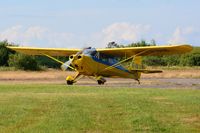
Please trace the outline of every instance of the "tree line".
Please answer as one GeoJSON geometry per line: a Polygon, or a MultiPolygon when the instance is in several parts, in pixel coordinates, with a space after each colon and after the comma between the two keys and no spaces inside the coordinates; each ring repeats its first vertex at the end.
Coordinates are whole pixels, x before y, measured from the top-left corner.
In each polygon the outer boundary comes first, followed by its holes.
{"type": "MultiPolygon", "coordinates": [[[[6,48],[6,46],[17,46],[17,45],[9,43],[6,41],[1,41],[0,44],[0,66],[2,66],[13,67],[17,69],[28,70],[39,70],[47,68],[60,68],[60,64],[52,60],[47,57],[41,56],[33,56],[25,55],[20,53],[16,53],[16,52],[6,48]]],[[[192,51],[192,52],[180,55],[162,56],[147,56],[143,57],[143,64],[149,66],[200,66],[200,47],[194,47],[192,51]]],[[[145,40],[140,40],[142,41],[132,43],[127,45],[119,44],[112,42],[108,43],[106,48],[116,48],[131,47],[135,47],[156,46],[157,45],[155,40],[151,40],[150,42],[146,42],[145,40]]],[[[55,57],[58,59],[64,62],[69,59],[66,57],[55,57]]]]}

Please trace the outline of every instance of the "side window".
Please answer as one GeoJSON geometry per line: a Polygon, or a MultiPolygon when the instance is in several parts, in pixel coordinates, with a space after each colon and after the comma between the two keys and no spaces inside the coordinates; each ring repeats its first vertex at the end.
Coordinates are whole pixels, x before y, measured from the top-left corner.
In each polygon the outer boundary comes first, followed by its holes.
{"type": "Polygon", "coordinates": [[[107,62],[111,64],[117,63],[116,62],[115,58],[111,57],[107,55],[103,54],[100,53],[99,55],[99,59],[103,61],[103,62],[107,62]]]}
{"type": "Polygon", "coordinates": [[[108,61],[110,64],[114,64],[114,59],[112,58],[108,58],[108,61]]]}
{"type": "Polygon", "coordinates": [[[100,59],[100,53],[99,52],[95,52],[97,53],[93,56],[95,57],[99,59],[100,59]]]}
{"type": "Polygon", "coordinates": [[[99,59],[104,62],[107,62],[107,59],[105,55],[101,53],[99,53],[99,59]]]}

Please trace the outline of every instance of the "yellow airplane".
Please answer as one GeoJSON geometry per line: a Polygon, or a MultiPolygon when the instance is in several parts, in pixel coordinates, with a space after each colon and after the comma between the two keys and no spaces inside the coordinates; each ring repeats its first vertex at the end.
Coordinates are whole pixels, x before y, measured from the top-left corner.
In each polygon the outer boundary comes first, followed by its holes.
{"type": "Polygon", "coordinates": [[[173,45],[169,46],[156,46],[138,47],[116,48],[97,49],[89,47],[82,49],[76,49],[54,48],[42,48],[20,47],[7,47],[18,52],[30,55],[41,55],[46,56],[60,63],[63,70],[70,68],[76,71],[78,73],[74,76],[67,76],[66,81],[68,85],[71,85],[79,80],[82,76],[86,76],[94,78],[98,83],[100,85],[105,83],[106,81],[104,77],[115,77],[130,78],[140,82],[141,73],[160,73],[163,71],[157,70],[148,70],[143,68],[141,61],[141,56],[157,56],[164,55],[181,54],[192,51],[192,47],[189,45],[173,45]],[[53,57],[55,56],[60,56],[69,57],[68,61],[64,63],[53,57]],[[129,62],[127,61],[131,62],[128,67],[124,66],[123,64],[129,62]],[[118,57],[122,58],[124,59],[118,62],[118,57]]]}

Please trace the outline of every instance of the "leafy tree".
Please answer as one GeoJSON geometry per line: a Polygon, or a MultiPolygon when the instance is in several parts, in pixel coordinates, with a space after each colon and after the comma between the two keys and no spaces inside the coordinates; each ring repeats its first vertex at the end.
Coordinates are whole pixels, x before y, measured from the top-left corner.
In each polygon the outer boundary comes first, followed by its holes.
{"type": "Polygon", "coordinates": [[[110,42],[108,43],[106,48],[119,48],[121,46],[119,45],[115,42],[110,42]]]}
{"type": "Polygon", "coordinates": [[[120,45],[115,42],[110,42],[108,43],[106,48],[116,48],[131,47],[139,47],[152,46],[156,46],[156,43],[154,39],[153,39],[149,42],[151,43],[148,43],[144,40],[142,40],[138,42],[134,42],[130,44],[126,45],[120,44],[120,45]]]}
{"type": "Polygon", "coordinates": [[[134,42],[130,44],[129,44],[126,46],[124,47],[140,47],[151,46],[155,46],[156,44],[155,40],[151,40],[151,41],[152,42],[148,43],[144,40],[142,38],[142,40],[138,42],[134,42]]]}
{"type": "Polygon", "coordinates": [[[156,46],[156,42],[153,38],[150,42],[151,46],[156,46]]]}
{"type": "Polygon", "coordinates": [[[6,47],[6,46],[10,45],[12,45],[7,42],[8,41],[3,41],[1,42],[0,43],[0,66],[8,66],[9,53],[10,54],[15,52],[11,50],[6,47]]]}

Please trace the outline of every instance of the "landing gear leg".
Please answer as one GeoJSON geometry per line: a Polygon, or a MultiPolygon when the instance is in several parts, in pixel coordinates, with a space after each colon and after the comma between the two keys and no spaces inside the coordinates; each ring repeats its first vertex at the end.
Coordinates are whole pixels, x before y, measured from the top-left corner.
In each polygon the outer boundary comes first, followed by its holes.
{"type": "Polygon", "coordinates": [[[137,78],[138,84],[140,84],[140,80],[138,79],[137,78]]]}
{"type": "Polygon", "coordinates": [[[81,75],[78,73],[73,77],[71,76],[67,76],[66,81],[67,85],[73,85],[81,75]]]}

